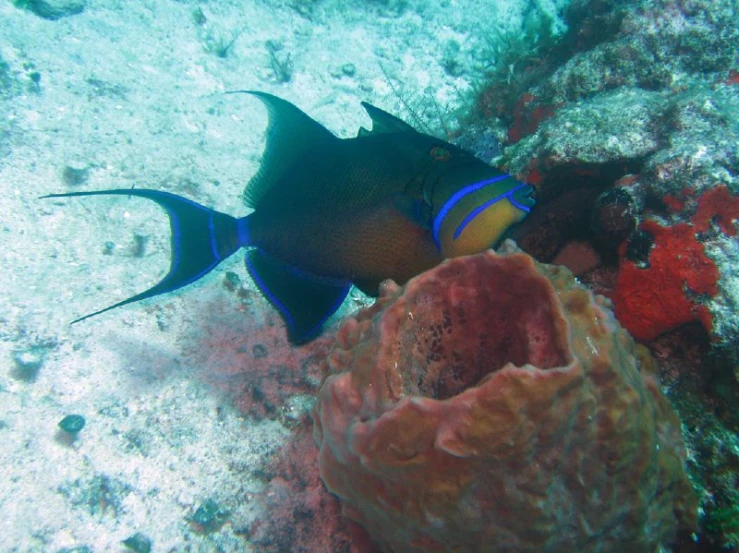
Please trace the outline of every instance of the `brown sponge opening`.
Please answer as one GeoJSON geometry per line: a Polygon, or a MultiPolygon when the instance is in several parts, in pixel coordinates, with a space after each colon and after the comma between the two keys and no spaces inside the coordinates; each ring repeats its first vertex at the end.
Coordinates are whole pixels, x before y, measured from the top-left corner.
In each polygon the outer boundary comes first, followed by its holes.
{"type": "Polygon", "coordinates": [[[419,280],[407,290],[406,316],[399,330],[399,349],[406,357],[405,361],[396,368],[402,374],[405,393],[443,400],[459,394],[510,363],[519,367],[531,365],[540,369],[549,369],[569,364],[571,358],[567,345],[567,325],[561,314],[562,307],[552,286],[523,256],[513,255],[503,257],[483,256],[478,263],[456,264],[452,262],[441,268],[438,279],[419,280]]]}

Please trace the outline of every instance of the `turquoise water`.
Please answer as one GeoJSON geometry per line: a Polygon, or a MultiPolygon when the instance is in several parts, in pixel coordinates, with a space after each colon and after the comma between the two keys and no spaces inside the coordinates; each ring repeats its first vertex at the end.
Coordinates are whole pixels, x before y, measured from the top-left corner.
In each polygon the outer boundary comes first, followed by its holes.
{"type": "MultiPolygon", "coordinates": [[[[730,197],[738,191],[736,27],[732,3],[678,5],[667,2],[613,6],[602,3],[532,2],[380,0],[354,3],[337,0],[216,2],[87,0],[17,1],[0,4],[0,220],[3,234],[0,280],[0,424],[3,477],[0,481],[0,552],[217,551],[294,552],[374,551],[367,538],[341,518],[339,504],[320,482],[310,415],[322,377],[321,366],[342,319],[373,301],[354,288],[322,337],[301,348],[289,345],[281,319],[246,273],[241,255],[227,259],[212,273],[181,291],[123,307],[71,326],[70,321],[141,292],[161,279],[169,268],[169,223],[160,208],[138,198],[37,199],[45,194],[132,187],[169,191],[234,216],[245,216],[244,186],[259,170],[268,115],[258,101],[224,91],[259,90],[290,100],[342,139],[369,125],[362,100],[393,113],[419,130],[459,144],[540,188],[541,207],[513,237],[536,258],[568,265],[594,292],[610,294],[624,257],[617,248],[647,218],[672,229],[679,224],[702,225],[694,216],[702,195],[723,183],[730,197]],[[590,224],[602,194],[636,175],[629,193],[640,210],[623,235],[590,224]],[[84,428],[60,428],[58,423],[70,415],[84,418],[84,428]]],[[[701,529],[680,539],[709,552],[736,548],[736,380],[730,377],[737,329],[736,212],[730,198],[711,210],[698,237],[702,254],[716,267],[715,287],[676,293],[690,303],[688,320],[671,321],[649,345],[660,361],[662,383],[683,419],[690,473],[708,515],[701,529]]]]}

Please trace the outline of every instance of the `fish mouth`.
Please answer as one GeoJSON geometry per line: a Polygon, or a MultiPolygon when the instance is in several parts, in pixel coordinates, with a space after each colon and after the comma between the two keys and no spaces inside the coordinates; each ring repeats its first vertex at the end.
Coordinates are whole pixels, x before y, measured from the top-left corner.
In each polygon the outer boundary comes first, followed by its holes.
{"type": "Polygon", "coordinates": [[[519,209],[528,213],[535,204],[536,202],[534,196],[535,190],[533,186],[527,184],[523,184],[510,191],[509,196],[508,196],[511,203],[519,209]]]}

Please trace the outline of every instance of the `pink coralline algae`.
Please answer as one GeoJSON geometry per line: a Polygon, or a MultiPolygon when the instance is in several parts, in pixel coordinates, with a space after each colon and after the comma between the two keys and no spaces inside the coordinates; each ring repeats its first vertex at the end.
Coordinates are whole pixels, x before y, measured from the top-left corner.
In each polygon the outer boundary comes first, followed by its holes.
{"type": "Polygon", "coordinates": [[[318,445],[320,474],[327,488],[339,497],[344,515],[363,525],[385,552],[401,553],[654,552],[696,525],[696,498],[684,471],[685,453],[680,433],[680,423],[653,376],[653,360],[618,324],[603,299],[584,289],[565,268],[538,264],[525,253],[484,254],[450,260],[401,287],[386,282],[377,303],[348,320],[337,334],[336,345],[324,364],[326,375],[314,411],[314,437],[318,445]]]}

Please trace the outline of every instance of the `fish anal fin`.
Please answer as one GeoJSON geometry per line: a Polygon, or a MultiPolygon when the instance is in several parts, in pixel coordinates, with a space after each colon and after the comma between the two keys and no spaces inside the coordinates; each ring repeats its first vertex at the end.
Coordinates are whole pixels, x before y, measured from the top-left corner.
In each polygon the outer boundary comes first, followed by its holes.
{"type": "Polygon", "coordinates": [[[324,281],[307,275],[280,262],[258,250],[250,250],[246,256],[246,268],[263,294],[280,313],[286,324],[290,341],[299,344],[308,341],[319,333],[325,321],[339,308],[346,296],[350,287],[349,283],[324,281]]]}

